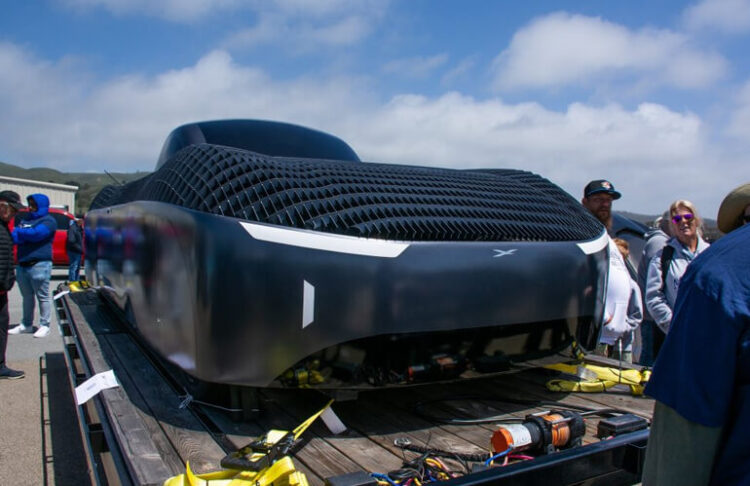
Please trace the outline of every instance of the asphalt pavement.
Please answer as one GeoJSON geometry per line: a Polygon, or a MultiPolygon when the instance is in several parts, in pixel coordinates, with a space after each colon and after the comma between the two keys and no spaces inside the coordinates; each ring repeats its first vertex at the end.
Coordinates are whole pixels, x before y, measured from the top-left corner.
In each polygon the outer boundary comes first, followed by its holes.
{"type": "MultiPolygon", "coordinates": [[[[51,331],[46,338],[34,338],[32,334],[9,335],[6,356],[7,365],[12,368],[22,370],[26,373],[25,378],[18,380],[0,380],[0,483],[14,486],[63,485],[88,485],[88,472],[63,352],[63,343],[53,305],[51,331]]],[[[22,300],[17,284],[9,294],[10,325],[19,324],[22,313],[22,300]]],[[[50,287],[52,293],[65,279],[68,271],[55,269],[50,287]]],[[[38,325],[38,305],[35,309],[35,326],[38,325]]]]}

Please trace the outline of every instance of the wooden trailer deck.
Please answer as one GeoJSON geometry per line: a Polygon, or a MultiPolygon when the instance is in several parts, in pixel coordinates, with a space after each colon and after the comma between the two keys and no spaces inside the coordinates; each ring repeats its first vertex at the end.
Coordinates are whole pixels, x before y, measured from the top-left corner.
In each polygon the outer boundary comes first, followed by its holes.
{"type": "MultiPolygon", "coordinates": [[[[123,484],[161,484],[166,478],[184,472],[187,460],[196,473],[217,470],[223,457],[271,429],[291,430],[325,404],[329,397],[318,391],[307,389],[262,390],[259,401],[264,412],[248,420],[233,421],[230,413],[194,402],[186,407],[184,392],[175,390],[173,381],[167,380],[95,290],[65,295],[57,301],[58,315],[65,337],[72,377],[76,385],[97,373],[113,369],[121,386],[103,391],[79,409],[83,434],[92,451],[99,451],[91,458],[92,482],[114,484],[118,474],[123,484]]],[[[543,385],[555,372],[533,368],[518,372],[450,383],[394,388],[360,392],[356,400],[336,401],[332,408],[349,430],[334,436],[320,420],[303,434],[304,444],[292,455],[297,468],[305,473],[311,485],[322,485],[326,478],[356,471],[385,472],[401,468],[404,460],[418,456],[394,445],[394,439],[405,438],[414,444],[463,453],[486,453],[494,427],[492,423],[477,425],[455,425],[440,423],[414,413],[417,402],[433,401],[421,409],[433,416],[465,418],[499,415],[522,418],[529,414],[569,406],[601,409],[618,408],[651,419],[653,400],[631,396],[627,388],[618,386],[617,391],[592,394],[551,393],[543,385]]],[[[628,458],[616,454],[582,463],[596,475],[614,474],[628,458]]],[[[595,436],[598,417],[588,416],[584,445],[602,443],[595,436]]],[[[554,474],[560,475],[560,484],[567,484],[563,468],[554,474]]],[[[460,463],[452,462],[457,471],[462,469],[460,463]]]]}

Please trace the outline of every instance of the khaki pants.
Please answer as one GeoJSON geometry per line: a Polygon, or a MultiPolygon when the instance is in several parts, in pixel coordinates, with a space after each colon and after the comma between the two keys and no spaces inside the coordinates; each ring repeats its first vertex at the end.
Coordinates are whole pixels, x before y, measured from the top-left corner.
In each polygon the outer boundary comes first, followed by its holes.
{"type": "Polygon", "coordinates": [[[615,359],[620,360],[627,363],[632,363],[633,361],[632,351],[624,351],[620,352],[619,346],[617,344],[611,345],[601,343],[596,346],[595,353],[598,355],[615,359]]]}
{"type": "Polygon", "coordinates": [[[703,486],[709,484],[714,458],[721,435],[721,428],[707,427],[687,420],[671,408],[657,401],[655,406],[646,455],[642,480],[642,486],[703,486]]]}

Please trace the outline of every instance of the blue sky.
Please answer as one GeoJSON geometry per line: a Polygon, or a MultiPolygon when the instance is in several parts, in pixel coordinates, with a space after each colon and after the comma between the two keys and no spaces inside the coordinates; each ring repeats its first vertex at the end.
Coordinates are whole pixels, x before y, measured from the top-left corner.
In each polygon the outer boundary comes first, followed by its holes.
{"type": "Polygon", "coordinates": [[[68,171],[121,171],[152,170],[164,139],[173,127],[193,121],[227,118],[258,118],[291,122],[330,132],[349,142],[363,160],[459,168],[500,167],[527,169],[549,178],[578,198],[587,180],[608,177],[623,194],[615,209],[657,214],[678,198],[692,199],[705,216],[714,218],[722,197],[735,186],[750,181],[750,55],[750,0],[648,1],[606,2],[386,0],[60,0],[38,1],[0,0],[0,160],[25,167],[49,166],[68,171]]]}

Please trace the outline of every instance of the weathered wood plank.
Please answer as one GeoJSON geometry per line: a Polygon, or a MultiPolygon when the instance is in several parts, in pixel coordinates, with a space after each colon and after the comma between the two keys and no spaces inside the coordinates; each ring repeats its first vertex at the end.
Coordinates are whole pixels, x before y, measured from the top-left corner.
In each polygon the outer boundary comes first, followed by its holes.
{"type": "MultiPolygon", "coordinates": [[[[235,450],[239,449],[245,446],[253,440],[263,435],[269,430],[274,428],[285,430],[291,430],[299,424],[292,425],[290,429],[280,426],[269,426],[268,420],[252,420],[241,422],[232,421],[227,414],[217,409],[211,407],[201,406],[201,410],[226,434],[226,439],[233,445],[235,450]]],[[[293,459],[296,469],[305,474],[311,486],[322,486],[325,479],[321,476],[316,467],[311,467],[299,456],[295,452],[293,459]]],[[[301,455],[310,461],[309,452],[301,455]]]]}
{"type": "MultiPolygon", "coordinates": [[[[107,335],[107,340],[122,363],[122,369],[137,385],[137,391],[146,407],[140,410],[154,417],[176,450],[183,462],[190,462],[192,470],[199,473],[207,472],[218,469],[219,462],[225,455],[225,451],[219,446],[213,437],[187,408],[179,409],[180,400],[178,396],[138,348],[129,335],[123,334],[107,335]]],[[[131,394],[134,404],[136,398],[131,394]]],[[[122,371],[118,376],[123,377],[122,371]]]]}
{"type": "MultiPolygon", "coordinates": [[[[333,435],[320,420],[316,420],[307,432],[314,434],[327,442],[344,456],[352,460],[359,468],[348,472],[353,472],[358,470],[371,471],[391,470],[400,468],[402,464],[402,457],[383,447],[347,424],[347,431],[339,435],[333,435]]],[[[329,399],[319,393],[308,390],[267,390],[263,393],[298,422],[302,422],[311,414],[310,407],[322,407],[329,399]]],[[[340,403],[336,402],[331,406],[335,413],[340,408],[340,403]]]]}
{"type": "MultiPolygon", "coordinates": [[[[160,440],[161,436],[156,431],[158,427],[153,419],[149,420],[141,415],[133,404],[124,386],[103,390],[95,399],[100,399],[112,429],[123,452],[123,458],[134,480],[139,484],[159,484],[176,473],[175,466],[182,463],[174,450],[166,441],[160,440]]],[[[93,374],[110,370],[113,365],[105,356],[99,340],[88,325],[87,319],[73,300],[65,296],[70,314],[71,324],[82,344],[84,354],[93,374]]],[[[115,371],[116,377],[119,371],[115,371]]]]}

